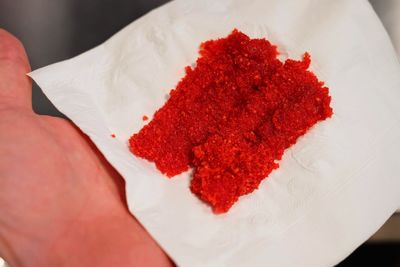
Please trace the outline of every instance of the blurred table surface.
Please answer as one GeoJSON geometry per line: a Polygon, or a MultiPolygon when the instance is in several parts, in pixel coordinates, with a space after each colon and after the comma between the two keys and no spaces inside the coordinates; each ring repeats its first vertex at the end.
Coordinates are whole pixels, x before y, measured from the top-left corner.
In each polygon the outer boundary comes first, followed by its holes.
{"type": "MultiPolygon", "coordinates": [[[[88,0],[84,1],[78,0],[0,0],[0,26],[16,35],[25,45],[33,69],[73,57],[93,47],[102,43],[123,27],[152,9],[169,1],[163,0],[88,0]]],[[[400,249],[398,243],[400,239],[400,215],[394,215],[369,242],[370,245],[364,245],[338,266],[355,266],[354,264],[363,262],[363,257],[371,263],[368,257],[375,255],[371,248],[379,244],[396,242],[396,246],[391,248],[397,256],[393,256],[393,261],[381,266],[400,266],[400,249]]],[[[400,0],[369,0],[384,24],[398,53],[400,53],[400,0]]],[[[58,116],[62,116],[44,95],[38,86],[33,85],[33,108],[37,113],[58,116]]],[[[379,248],[389,245],[380,245],[379,248]]]]}

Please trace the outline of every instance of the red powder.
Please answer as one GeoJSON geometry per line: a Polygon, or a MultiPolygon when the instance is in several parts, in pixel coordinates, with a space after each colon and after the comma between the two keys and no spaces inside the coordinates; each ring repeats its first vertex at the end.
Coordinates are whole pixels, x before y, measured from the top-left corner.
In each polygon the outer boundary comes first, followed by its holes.
{"type": "Polygon", "coordinates": [[[143,121],[147,121],[148,119],[148,118],[145,114],[142,118],[143,121]]]}
{"type": "Polygon", "coordinates": [[[113,138],[116,138],[116,135],[115,134],[111,134],[112,139],[113,138]]]}
{"type": "Polygon", "coordinates": [[[310,57],[306,52],[303,61],[287,60],[283,63],[277,59],[278,53],[276,47],[264,39],[252,39],[235,29],[227,38],[208,41],[201,45],[200,56],[194,69],[186,66],[186,75],[172,92],[166,104],[156,112],[151,122],[129,140],[131,151],[138,156],[154,162],[160,171],[171,177],[194,167],[194,173],[190,188],[193,193],[213,207],[214,212],[219,213],[228,211],[241,195],[247,194],[258,188],[260,182],[279,166],[276,161],[281,159],[285,149],[289,147],[314,124],[331,116],[332,112],[328,90],[308,68],[310,64],[310,57]]]}

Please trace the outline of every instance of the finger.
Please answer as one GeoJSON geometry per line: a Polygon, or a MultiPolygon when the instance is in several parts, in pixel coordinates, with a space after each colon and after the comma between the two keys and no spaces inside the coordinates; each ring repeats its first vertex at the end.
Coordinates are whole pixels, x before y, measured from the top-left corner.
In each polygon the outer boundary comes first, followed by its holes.
{"type": "Polygon", "coordinates": [[[31,108],[31,79],[25,74],[30,71],[30,65],[24,48],[21,42],[15,37],[3,29],[0,29],[0,108],[5,107],[24,107],[31,108]]]}

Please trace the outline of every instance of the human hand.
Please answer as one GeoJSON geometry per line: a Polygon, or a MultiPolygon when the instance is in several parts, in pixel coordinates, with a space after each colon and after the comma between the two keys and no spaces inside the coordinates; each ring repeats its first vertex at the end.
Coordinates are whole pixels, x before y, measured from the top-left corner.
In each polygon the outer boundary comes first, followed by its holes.
{"type": "Polygon", "coordinates": [[[126,206],[122,177],[112,168],[86,136],[79,131],[71,122],[63,119],[35,114],[32,110],[31,101],[31,81],[25,74],[31,70],[22,44],[10,34],[0,28],[0,221],[0,255],[12,266],[167,266],[173,265],[162,250],[129,212],[126,206]]]}

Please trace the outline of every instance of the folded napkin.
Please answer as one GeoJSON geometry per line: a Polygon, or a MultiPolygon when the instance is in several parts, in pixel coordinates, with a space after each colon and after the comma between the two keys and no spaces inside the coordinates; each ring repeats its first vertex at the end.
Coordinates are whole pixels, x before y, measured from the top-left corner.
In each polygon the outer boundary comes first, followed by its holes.
{"type": "Polygon", "coordinates": [[[384,29],[368,2],[361,0],[300,0],[296,1],[264,0],[243,1],[239,0],[176,0],[153,11],[132,23],[101,45],[77,57],[35,71],[30,74],[57,108],[67,116],[87,134],[109,161],[124,176],[130,210],[161,246],[179,266],[332,266],[342,260],[369,237],[384,223],[400,204],[399,154],[400,118],[400,68],[394,50],[384,29]],[[265,37],[278,46],[283,61],[287,57],[298,59],[307,50],[312,56],[311,70],[330,88],[334,116],[314,127],[293,146],[286,151],[279,168],[263,181],[258,190],[244,197],[226,214],[217,215],[189,191],[190,171],[168,180],[152,164],[131,154],[126,141],[143,126],[142,115],[151,116],[166,100],[166,95],[184,75],[184,67],[195,62],[201,41],[227,36],[235,27],[252,37],[265,37]]]}

